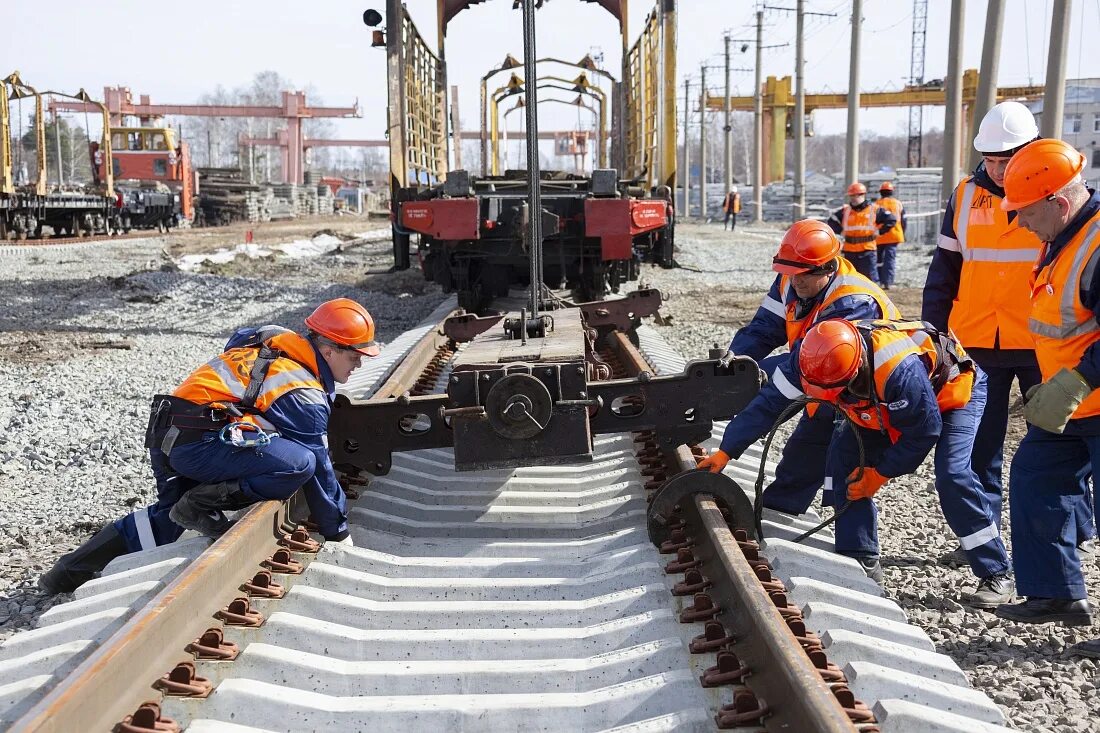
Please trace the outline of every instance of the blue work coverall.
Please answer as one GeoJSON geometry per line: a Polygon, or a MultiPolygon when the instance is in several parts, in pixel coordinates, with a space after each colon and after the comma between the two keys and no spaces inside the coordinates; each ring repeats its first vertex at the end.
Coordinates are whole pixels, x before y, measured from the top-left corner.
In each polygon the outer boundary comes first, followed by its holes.
{"type": "MultiPolygon", "coordinates": [[[[1013,562],[1017,590],[1020,595],[1038,598],[1083,599],[1088,596],[1076,546],[1093,535],[1083,534],[1084,512],[1095,518],[1100,512],[1100,507],[1088,501],[1088,479],[1094,479],[1093,466],[1100,461],[1100,416],[1070,420],[1062,434],[1055,434],[1031,425],[1013,458],[1010,474],[1010,518],[1012,529],[1013,562]]],[[[1041,264],[1047,265],[1100,209],[1100,195],[1092,191],[1091,198],[1066,229],[1049,244],[1041,264]]],[[[1091,264],[1083,270],[1092,278],[1081,277],[1081,303],[1100,317],[1100,268],[1091,264]]],[[[1088,347],[1076,369],[1095,388],[1100,387],[1100,345],[1099,341],[1088,347]]]]}
{"type": "MultiPolygon", "coordinates": [[[[336,478],[327,447],[327,429],[335,387],[333,376],[325,360],[317,353],[318,375],[325,391],[302,389],[289,392],[277,399],[263,414],[279,434],[268,446],[239,448],[222,443],[217,432],[211,431],[198,441],[174,447],[169,458],[156,445],[148,451],[158,493],[157,502],[116,521],[115,526],[125,539],[129,553],[176,541],[183,530],[169,519],[169,511],[185,491],[199,484],[237,480],[246,496],[255,501],[274,499],[283,500],[302,488],[313,519],[326,539],[341,540],[348,536],[345,495],[336,478]]],[[[258,329],[248,328],[237,331],[229,340],[224,351],[247,344],[258,329]]]]}
{"type": "MultiPolygon", "coordinates": [[[[801,514],[808,509],[821,486],[825,475],[825,457],[833,432],[834,411],[822,404],[812,417],[804,412],[782,452],[782,457],[776,468],[775,479],[764,492],[764,507],[791,514],[801,514]]],[[[776,368],[790,358],[788,353],[769,356],[773,351],[787,345],[786,312],[779,289],[782,276],[777,276],[752,320],[735,334],[729,348],[734,353],[753,358],[770,378],[776,368]]],[[[886,318],[873,296],[853,293],[839,298],[818,314],[814,322],[833,319],[857,320],[886,318]]],[[[796,316],[811,311],[830,289],[831,281],[816,297],[799,303],[796,309],[796,316]]],[[[751,443],[767,432],[768,425],[752,438],[751,443]]],[[[793,287],[789,285],[788,300],[796,298],[793,287]]],[[[822,500],[828,504],[832,499],[826,495],[822,500]]]]}
{"type": "MultiPolygon", "coordinates": [[[[873,282],[878,283],[878,262],[876,249],[858,252],[851,252],[842,250],[841,255],[850,261],[858,271],[873,282]]],[[[885,208],[879,207],[875,219],[879,235],[883,234],[897,223],[896,217],[885,208]]],[[[844,242],[843,217],[844,206],[833,212],[825,222],[844,242]]],[[[869,206],[875,205],[869,199],[865,199],[863,203],[856,206],[848,206],[853,210],[860,211],[869,206]]]]}

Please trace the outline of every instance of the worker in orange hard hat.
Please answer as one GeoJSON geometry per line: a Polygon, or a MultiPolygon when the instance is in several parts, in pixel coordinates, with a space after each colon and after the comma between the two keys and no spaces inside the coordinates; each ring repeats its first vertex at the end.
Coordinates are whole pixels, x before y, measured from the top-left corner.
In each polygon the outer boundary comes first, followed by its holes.
{"type": "Polygon", "coordinates": [[[848,203],[832,213],[827,222],[831,229],[843,239],[842,252],[843,256],[852,262],[858,272],[874,282],[878,282],[876,245],[877,237],[887,232],[897,224],[896,218],[888,209],[880,207],[867,199],[867,187],[858,181],[851,184],[847,189],[848,203]]]}
{"type": "MultiPolygon", "coordinates": [[[[775,372],[756,400],[740,416],[757,409],[761,414],[750,419],[769,421],[793,400],[805,396],[824,401],[846,415],[846,422],[836,431],[826,456],[825,488],[834,487],[833,504],[841,513],[836,522],[835,551],[856,558],[871,577],[880,572],[874,494],[892,478],[914,472],[935,445],[936,488],[954,530],[962,536],[988,525],[988,515],[971,499],[978,491],[978,480],[970,466],[970,450],[985,400],[985,377],[953,338],[920,321],[826,320],[814,325],[792,349],[791,358],[775,372]],[[865,453],[865,467],[860,471],[860,439],[865,453]]],[[[966,598],[974,606],[990,608],[1012,595],[1007,554],[997,534],[970,552],[971,567],[979,579],[978,589],[966,598]]]]}
{"type": "MultiPolygon", "coordinates": [[[[1088,487],[1079,477],[1095,474],[1094,467],[1100,453],[1100,271],[1100,195],[1086,187],[1082,177],[1086,157],[1066,142],[1044,139],[1030,143],[1011,159],[1005,169],[1003,210],[1016,212],[1019,222],[1045,242],[1032,281],[1028,324],[1044,381],[1027,391],[1024,415],[1030,426],[1013,459],[1010,477],[1010,511],[1014,566],[1018,588],[1027,599],[1020,604],[1001,606],[997,615],[1017,622],[1091,624],[1092,618],[1077,546],[1081,538],[1077,516],[1087,502],[1088,487]]],[[[1100,658],[1100,638],[1075,648],[1076,652],[1100,658]]]]}
{"type": "Polygon", "coordinates": [[[875,204],[880,208],[888,210],[894,217],[896,223],[885,232],[880,234],[876,240],[877,272],[879,286],[888,291],[893,285],[895,280],[897,246],[905,242],[905,232],[907,225],[906,212],[904,206],[896,196],[892,181],[882,181],[879,190],[879,197],[875,204]]]}
{"type": "Polygon", "coordinates": [[[64,556],[39,582],[49,592],[68,592],[100,572],[114,557],[176,541],[186,528],[216,538],[231,526],[223,511],[240,509],[262,500],[285,500],[301,487],[319,532],[328,540],[349,542],[345,495],[336,478],[327,448],[327,428],[336,384],[345,383],[364,358],[378,355],[373,318],[362,305],[345,297],[321,303],[306,319],[303,335],[278,326],[240,329],[230,338],[223,352],[192,372],[171,395],[155,395],[145,439],[158,492],[158,502],[107,525],[77,550],[64,556]]]}
{"type": "MultiPolygon", "coordinates": [[[[789,353],[768,356],[779,347],[793,347],[813,325],[828,319],[858,319],[900,318],[900,314],[884,292],[856,271],[851,263],[839,256],[840,242],[830,228],[820,221],[804,220],[793,224],[785,234],[773,261],[776,278],[751,322],[737,331],[732,341],[727,358],[737,354],[752,357],[768,375],[777,375],[779,367],[789,359],[789,353]]],[[[826,451],[833,435],[833,411],[826,407],[811,404],[786,443],[772,483],[764,490],[763,499],[764,507],[790,514],[801,514],[807,510],[824,482],[826,451]]],[[[720,472],[733,456],[740,456],[744,450],[766,432],[777,415],[771,415],[767,422],[753,421],[750,412],[746,417],[738,416],[728,424],[720,450],[702,461],[699,467],[720,472]]]]}

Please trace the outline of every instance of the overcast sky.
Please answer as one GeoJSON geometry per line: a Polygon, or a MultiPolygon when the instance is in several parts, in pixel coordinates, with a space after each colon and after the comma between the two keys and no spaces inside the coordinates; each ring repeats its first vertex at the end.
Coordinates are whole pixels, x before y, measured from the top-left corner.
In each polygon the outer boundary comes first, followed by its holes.
{"type": "MultiPolygon", "coordinates": [[[[385,52],[370,47],[370,31],[360,21],[364,8],[385,9],[383,0],[252,0],[189,0],[185,3],[67,0],[12,0],[5,4],[5,41],[0,56],[0,74],[18,68],[26,82],[41,89],[75,90],[82,86],[99,98],[104,85],[123,84],[162,103],[188,103],[220,83],[229,88],[247,84],[256,72],[272,69],[300,85],[313,84],[328,105],[346,105],[358,99],[364,117],[339,123],[339,136],[376,139],[384,134],[386,95],[385,52]]],[[[490,0],[461,13],[450,25],[446,42],[451,84],[459,84],[464,128],[473,129],[478,125],[478,78],[510,53],[521,58],[520,13],[511,9],[511,0],[490,0]]],[[[697,78],[702,62],[715,67],[708,71],[708,88],[721,92],[722,34],[728,28],[736,38],[753,39],[755,3],[748,0],[679,0],[679,78],[688,72],[697,78]]],[[[605,67],[618,76],[620,49],[617,22],[599,6],[570,0],[549,0],[538,16],[538,55],[578,59],[588,52],[603,51],[605,67]]],[[[864,0],[862,90],[897,88],[909,77],[913,3],[908,0],[864,0]]],[[[836,17],[809,17],[806,28],[806,87],[809,92],[847,90],[851,3],[831,0],[807,0],[807,9],[836,17]]],[[[1008,0],[998,83],[1002,85],[1043,83],[1047,56],[1050,0],[1008,0]]],[[[1096,0],[1073,1],[1067,65],[1070,77],[1100,75],[1100,65],[1083,52],[1083,39],[1100,37],[1100,2],[1096,0]]],[[[764,75],[793,75],[794,13],[765,12],[765,44],[791,44],[764,53],[764,75]]],[[[948,0],[929,1],[925,79],[943,78],[948,63],[948,0]]],[[[984,24],[985,2],[967,2],[963,68],[979,67],[984,24]]],[[[863,110],[861,128],[887,134],[905,130],[906,109],[863,110]]],[[[406,0],[410,12],[429,42],[434,42],[434,0],[406,0]]],[[[839,110],[817,112],[815,122],[818,132],[844,132],[847,114],[839,110]]],[[[577,116],[570,109],[555,105],[547,108],[545,128],[571,127],[577,116]]],[[[632,39],[653,6],[652,0],[631,0],[630,25],[632,39]]],[[[733,74],[734,93],[751,95],[752,73],[748,71],[733,74]]],[[[749,69],[753,62],[752,47],[743,55],[735,43],[733,66],[749,69]]],[[[942,126],[942,109],[925,111],[926,126],[942,126]]],[[[769,4],[794,5],[794,0],[773,0],[769,4]]],[[[518,113],[509,119],[514,130],[520,123],[518,113]]]]}

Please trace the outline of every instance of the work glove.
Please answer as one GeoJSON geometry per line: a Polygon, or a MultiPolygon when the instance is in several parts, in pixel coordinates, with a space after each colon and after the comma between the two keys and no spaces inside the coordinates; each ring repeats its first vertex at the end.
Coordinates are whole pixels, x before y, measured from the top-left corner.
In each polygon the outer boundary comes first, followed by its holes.
{"type": "Polygon", "coordinates": [[[847,477],[847,497],[849,501],[872,498],[882,486],[888,482],[889,478],[882,476],[874,467],[867,467],[862,470],[862,476],[859,476],[860,468],[855,470],[847,477]]]}
{"type": "Polygon", "coordinates": [[[350,534],[343,539],[339,540],[328,541],[332,544],[338,544],[347,546],[354,547],[354,543],[350,534]]]}
{"type": "Polygon", "coordinates": [[[724,469],[730,460],[730,455],[719,449],[709,456],[703,459],[698,463],[696,468],[700,470],[706,470],[712,473],[721,473],[724,469]]]}
{"type": "Polygon", "coordinates": [[[1062,368],[1049,380],[1028,390],[1024,407],[1024,415],[1027,422],[1051,433],[1062,434],[1071,416],[1084,399],[1094,390],[1079,372],[1073,369],[1062,368]]]}
{"type": "Polygon", "coordinates": [[[718,362],[719,366],[728,369],[730,365],[737,356],[737,354],[732,351],[727,351],[723,356],[719,358],[718,362]]]}

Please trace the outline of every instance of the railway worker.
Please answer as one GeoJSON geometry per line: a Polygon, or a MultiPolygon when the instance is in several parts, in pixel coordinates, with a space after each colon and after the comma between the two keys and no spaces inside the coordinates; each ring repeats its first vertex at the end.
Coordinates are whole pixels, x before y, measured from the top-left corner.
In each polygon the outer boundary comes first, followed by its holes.
{"type": "MultiPolygon", "coordinates": [[[[1033,279],[1029,323],[1043,382],[1029,390],[1023,413],[1030,426],[1012,460],[1009,487],[1014,569],[1022,603],[1000,606],[996,615],[1016,622],[1041,623],[1056,621],[1077,625],[1090,625],[1092,617],[1077,547],[1086,491],[1082,476],[1092,474],[1100,453],[1100,290],[1100,195],[1087,188],[1081,177],[1086,157],[1064,141],[1043,139],[1030,144],[1014,156],[1005,170],[1003,210],[1016,212],[1020,225],[1035,233],[1044,244],[1033,279]]],[[[1100,639],[1083,644],[1078,650],[1100,657],[1100,639]]]]}
{"type": "MultiPolygon", "coordinates": [[[[872,577],[882,577],[878,563],[877,510],[871,498],[892,478],[913,473],[935,445],[935,484],[941,503],[954,507],[948,518],[955,533],[965,536],[988,524],[988,518],[972,497],[980,492],[980,484],[970,465],[970,452],[985,400],[985,376],[953,338],[920,321],[850,321],[833,319],[817,323],[792,350],[791,358],[779,368],[755,402],[736,418],[767,426],[793,400],[806,396],[824,401],[845,413],[848,419],[835,433],[826,458],[826,488],[837,487],[832,499],[837,512],[836,551],[857,558],[872,577]],[[864,446],[866,467],[860,472],[859,440],[864,446]]],[[[1013,597],[1007,554],[998,534],[994,534],[967,554],[979,586],[966,600],[977,607],[992,607],[1013,597]]],[[[729,445],[730,449],[743,450],[746,444],[729,445]]]]}
{"type": "MultiPolygon", "coordinates": [[[[1013,380],[1018,382],[1021,395],[1042,381],[1031,335],[1028,330],[1032,270],[1042,245],[1038,237],[1021,224],[1015,212],[1001,209],[1005,170],[1010,160],[1039,134],[1032,112],[1019,102],[1003,102],[993,107],[982,120],[973,144],[983,158],[972,174],[960,182],[946,206],[937,247],[930,265],[923,294],[922,319],[942,330],[950,329],[988,377],[988,397],[973,449],[973,467],[981,482],[993,529],[1001,531],[1003,448],[1007,429],[1013,380]]],[[[977,538],[961,537],[959,547],[939,559],[946,565],[967,565],[965,551],[977,538]]],[[[1091,517],[1080,514],[1082,538],[1094,536],[1091,517]]]]}
{"type": "Polygon", "coordinates": [[[907,223],[905,207],[894,195],[894,187],[892,182],[886,180],[880,185],[879,198],[875,203],[878,207],[889,211],[895,218],[895,224],[884,233],[880,234],[876,240],[877,272],[879,285],[885,290],[889,290],[895,281],[897,245],[904,243],[907,223]]]}
{"type": "Polygon", "coordinates": [[[734,185],[726,196],[723,203],[723,211],[725,212],[724,227],[724,231],[728,223],[730,231],[735,231],[736,225],[737,217],[741,210],[741,198],[738,189],[734,185]]]}
{"type": "Polygon", "coordinates": [[[378,355],[373,318],[361,305],[344,297],[323,303],[306,319],[304,336],[274,325],[239,330],[230,338],[223,352],[196,370],[170,395],[154,395],[146,442],[159,496],[156,503],[105,526],[82,546],[62,558],[39,582],[49,592],[69,592],[93,577],[117,556],[174,542],[186,528],[217,538],[231,526],[222,511],[239,509],[266,499],[286,499],[301,487],[320,533],[329,541],[348,541],[345,494],[336,479],[327,447],[327,428],[336,384],[345,383],[364,358],[378,355]]]}
{"type": "MultiPolygon", "coordinates": [[[[841,243],[831,229],[820,221],[804,220],[794,224],[786,233],[773,260],[773,268],[778,274],[752,321],[736,333],[729,347],[729,357],[738,354],[752,357],[771,376],[790,354],[768,355],[782,346],[792,347],[816,323],[832,318],[857,320],[902,317],[887,295],[873,283],[857,272],[849,261],[839,256],[841,243]]],[[[764,507],[790,514],[801,514],[808,509],[825,478],[825,455],[833,434],[834,410],[822,405],[810,405],[785,446],[773,480],[763,494],[764,507]]],[[[720,472],[732,456],[739,456],[746,447],[766,433],[770,425],[736,418],[727,425],[723,446],[738,445],[739,449],[717,453],[705,459],[699,467],[720,472]]],[[[859,532],[857,525],[845,523],[838,528],[838,533],[859,532]]]]}
{"type": "Polygon", "coordinates": [[[878,264],[876,250],[877,237],[889,231],[897,222],[893,214],[887,209],[880,207],[867,199],[867,189],[865,185],[857,181],[847,188],[848,204],[833,212],[826,222],[837,235],[841,236],[843,241],[842,253],[855,267],[857,271],[876,283],[878,264]]]}

